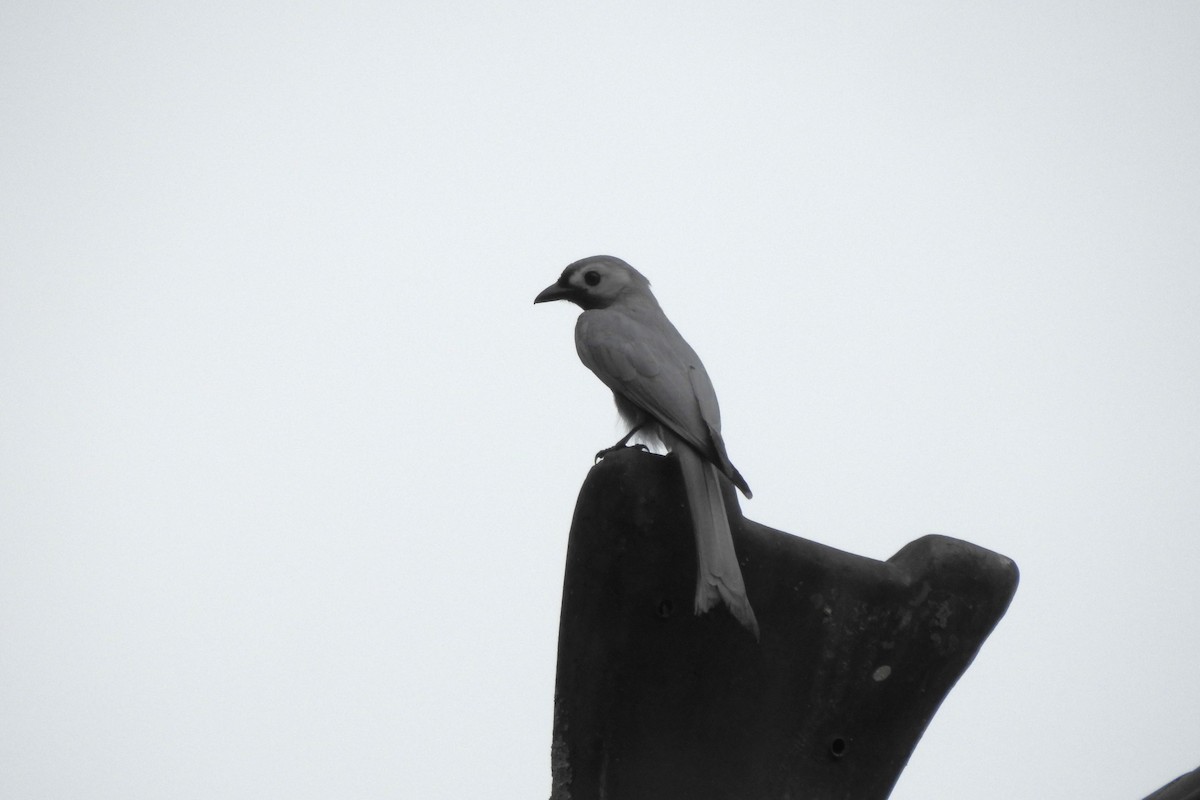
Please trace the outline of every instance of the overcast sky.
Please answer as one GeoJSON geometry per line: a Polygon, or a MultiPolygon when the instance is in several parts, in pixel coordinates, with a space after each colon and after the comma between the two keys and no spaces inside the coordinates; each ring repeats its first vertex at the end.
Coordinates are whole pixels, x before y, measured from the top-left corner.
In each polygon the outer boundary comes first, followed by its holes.
{"type": "Polygon", "coordinates": [[[957,536],[1014,558],[1023,578],[1012,607],[931,725],[892,796],[898,800],[960,797],[1136,800],[1200,762],[1200,112],[1200,5],[1190,2],[883,3],[741,2],[78,3],[8,0],[0,20],[0,798],[100,800],[547,797],[557,627],[566,540],[573,504],[594,452],[621,433],[609,393],[575,358],[572,308],[531,303],[569,261],[601,251],[624,257],[649,277],[664,308],[703,357],[720,395],[729,452],[756,491],[746,516],[837,548],[883,560],[926,532],[957,536]]]}

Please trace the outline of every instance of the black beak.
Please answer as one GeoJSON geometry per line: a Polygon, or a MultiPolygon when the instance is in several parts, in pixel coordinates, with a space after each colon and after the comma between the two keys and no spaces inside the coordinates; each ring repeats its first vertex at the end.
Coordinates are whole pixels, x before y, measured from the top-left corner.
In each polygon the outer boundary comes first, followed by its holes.
{"type": "Polygon", "coordinates": [[[539,293],[535,298],[534,304],[564,299],[570,299],[574,292],[572,288],[555,283],[548,287],[539,293]]]}

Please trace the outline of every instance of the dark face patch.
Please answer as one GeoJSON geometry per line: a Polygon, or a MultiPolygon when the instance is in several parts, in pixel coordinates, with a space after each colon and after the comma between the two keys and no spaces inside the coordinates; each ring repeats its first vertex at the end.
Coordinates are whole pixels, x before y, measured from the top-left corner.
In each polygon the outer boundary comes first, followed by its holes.
{"type": "Polygon", "coordinates": [[[557,282],[557,286],[565,292],[557,299],[566,299],[585,310],[594,310],[610,307],[629,282],[623,278],[621,267],[625,270],[632,270],[621,262],[615,264],[607,257],[594,257],[578,261],[567,266],[557,282]]]}

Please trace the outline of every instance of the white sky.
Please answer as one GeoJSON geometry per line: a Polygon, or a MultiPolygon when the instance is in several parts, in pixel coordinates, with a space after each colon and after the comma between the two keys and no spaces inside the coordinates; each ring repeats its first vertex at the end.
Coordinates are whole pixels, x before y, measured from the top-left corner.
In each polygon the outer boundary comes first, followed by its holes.
{"type": "Polygon", "coordinates": [[[649,276],[663,305],[705,360],[720,393],[730,453],[755,490],[751,519],[881,560],[929,531],[961,537],[1016,559],[1023,580],[1011,610],[932,723],[893,798],[1139,798],[1200,763],[1200,536],[1200,5],[1191,2],[871,3],[77,3],[10,0],[0,16],[0,796],[5,798],[523,798],[548,796],[553,679],[563,560],[571,509],[594,452],[620,435],[608,392],[575,359],[569,307],[530,305],[568,261],[601,251],[623,256],[649,276]]]}

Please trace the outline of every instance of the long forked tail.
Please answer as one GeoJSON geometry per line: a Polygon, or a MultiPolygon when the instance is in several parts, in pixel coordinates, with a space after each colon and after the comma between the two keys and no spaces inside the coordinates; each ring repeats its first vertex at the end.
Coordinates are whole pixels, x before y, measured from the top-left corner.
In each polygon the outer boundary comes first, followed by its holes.
{"type": "Polygon", "coordinates": [[[736,554],[716,468],[707,462],[689,446],[682,444],[674,449],[680,460],[693,526],[697,550],[697,582],[694,613],[699,614],[709,611],[719,600],[723,601],[737,620],[759,638],[758,624],[748,598],[736,554]]]}

